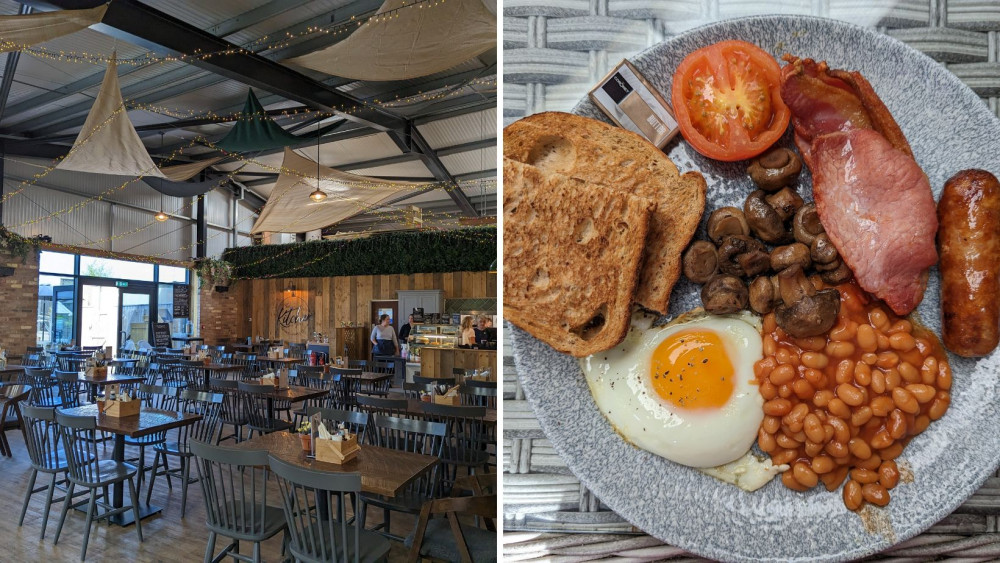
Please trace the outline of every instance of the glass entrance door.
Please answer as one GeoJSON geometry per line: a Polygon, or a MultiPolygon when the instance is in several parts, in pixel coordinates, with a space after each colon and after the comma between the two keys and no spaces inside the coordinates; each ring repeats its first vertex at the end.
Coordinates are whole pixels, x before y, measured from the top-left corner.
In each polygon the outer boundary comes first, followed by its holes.
{"type": "Polygon", "coordinates": [[[81,346],[91,346],[112,347],[115,356],[122,347],[139,348],[140,341],[150,342],[150,313],[154,304],[153,287],[118,287],[113,285],[84,283],[81,286],[81,346]]]}
{"type": "Polygon", "coordinates": [[[151,341],[150,332],[150,316],[152,296],[150,291],[133,291],[129,288],[121,292],[121,324],[120,331],[121,339],[120,343],[123,349],[138,349],[140,342],[147,342],[151,341]]]}
{"type": "Polygon", "coordinates": [[[118,340],[118,328],[120,317],[120,301],[119,288],[114,286],[82,284],[81,289],[81,331],[80,346],[111,346],[117,348],[118,340]]]}

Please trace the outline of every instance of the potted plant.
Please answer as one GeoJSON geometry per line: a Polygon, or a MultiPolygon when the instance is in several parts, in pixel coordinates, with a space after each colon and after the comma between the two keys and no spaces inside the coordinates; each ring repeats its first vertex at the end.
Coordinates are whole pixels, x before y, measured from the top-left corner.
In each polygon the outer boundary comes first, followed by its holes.
{"type": "Polygon", "coordinates": [[[207,285],[214,286],[215,291],[220,292],[224,292],[228,290],[233,280],[233,268],[231,264],[223,260],[211,258],[206,258],[201,261],[198,269],[198,273],[201,280],[202,286],[207,285]]]}
{"type": "Polygon", "coordinates": [[[311,452],[311,424],[309,420],[306,420],[301,423],[297,429],[300,438],[303,451],[308,453],[311,452]]]}
{"type": "MultiPolygon", "coordinates": [[[[33,250],[37,253],[40,244],[44,239],[41,237],[30,239],[23,237],[11,231],[5,227],[0,226],[0,248],[12,255],[20,258],[23,265],[29,253],[33,250]]],[[[12,275],[11,271],[3,275],[12,275]]]]}

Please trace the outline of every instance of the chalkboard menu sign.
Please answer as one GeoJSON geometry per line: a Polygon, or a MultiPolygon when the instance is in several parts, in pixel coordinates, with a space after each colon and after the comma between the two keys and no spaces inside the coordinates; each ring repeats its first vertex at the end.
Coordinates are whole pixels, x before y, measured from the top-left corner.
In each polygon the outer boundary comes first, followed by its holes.
{"type": "Polygon", "coordinates": [[[153,341],[154,347],[165,347],[169,348],[171,345],[171,335],[169,323],[153,323],[153,341]]]}
{"type": "Polygon", "coordinates": [[[413,308],[412,315],[415,323],[424,323],[425,319],[424,308],[420,307],[421,308],[413,308]]]}
{"type": "Polygon", "coordinates": [[[173,285],[173,314],[174,318],[188,318],[190,315],[190,285],[173,285]]]}

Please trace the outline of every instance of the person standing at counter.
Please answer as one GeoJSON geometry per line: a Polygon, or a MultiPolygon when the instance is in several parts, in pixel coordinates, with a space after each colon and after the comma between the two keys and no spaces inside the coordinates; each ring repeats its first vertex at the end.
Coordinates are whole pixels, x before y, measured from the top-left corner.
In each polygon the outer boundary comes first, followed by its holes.
{"type": "Polygon", "coordinates": [[[413,320],[413,316],[412,314],[408,316],[408,322],[403,325],[400,329],[398,336],[398,340],[403,343],[408,343],[408,337],[412,328],[413,320]]]}
{"type": "Polygon", "coordinates": [[[474,330],[475,345],[479,345],[488,339],[484,330],[488,327],[489,320],[486,316],[480,315],[477,319],[477,325],[474,330]]]}
{"type": "Polygon", "coordinates": [[[388,314],[384,314],[379,317],[379,323],[374,326],[371,334],[370,339],[373,345],[373,355],[396,356],[399,350],[398,341],[394,330],[390,323],[390,318],[388,314]]]}
{"type": "Polygon", "coordinates": [[[463,318],[461,325],[461,338],[460,342],[461,346],[470,348],[476,345],[478,341],[477,340],[476,331],[473,326],[473,316],[470,315],[463,318]]]}

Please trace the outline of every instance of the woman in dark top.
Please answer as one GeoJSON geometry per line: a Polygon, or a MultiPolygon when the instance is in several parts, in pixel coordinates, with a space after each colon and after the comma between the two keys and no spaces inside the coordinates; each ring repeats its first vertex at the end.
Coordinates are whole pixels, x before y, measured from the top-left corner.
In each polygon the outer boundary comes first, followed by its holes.
{"type": "Polygon", "coordinates": [[[398,340],[403,343],[408,342],[408,336],[411,330],[413,321],[413,316],[412,314],[408,316],[408,322],[401,327],[398,336],[398,340]]]}

